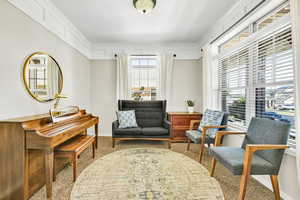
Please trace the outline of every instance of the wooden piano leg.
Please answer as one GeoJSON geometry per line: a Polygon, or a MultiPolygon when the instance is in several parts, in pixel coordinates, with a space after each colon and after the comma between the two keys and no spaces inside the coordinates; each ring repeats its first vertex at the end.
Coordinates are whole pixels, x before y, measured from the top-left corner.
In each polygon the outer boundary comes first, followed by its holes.
{"type": "Polygon", "coordinates": [[[53,172],[53,161],[54,157],[53,149],[51,149],[46,151],[45,152],[45,171],[46,185],[46,189],[47,199],[50,200],[52,199],[52,190],[53,172]]]}
{"type": "Polygon", "coordinates": [[[95,144],[97,150],[98,148],[98,124],[99,123],[95,124],[95,138],[96,144],[95,142],[96,146],[95,144]]]}

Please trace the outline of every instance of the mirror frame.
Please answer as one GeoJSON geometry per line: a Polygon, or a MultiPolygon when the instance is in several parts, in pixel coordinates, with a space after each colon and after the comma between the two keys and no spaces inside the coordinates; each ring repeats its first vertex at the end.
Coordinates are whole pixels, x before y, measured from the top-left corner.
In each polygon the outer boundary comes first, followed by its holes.
{"type": "Polygon", "coordinates": [[[64,79],[62,71],[60,66],[56,60],[50,54],[42,52],[35,52],[26,58],[26,59],[23,66],[23,80],[26,90],[30,95],[32,97],[36,100],[42,103],[50,102],[57,99],[57,97],[55,97],[52,99],[45,100],[40,98],[32,93],[29,87],[27,82],[26,81],[26,71],[29,66],[29,61],[30,63],[31,58],[37,55],[45,55],[52,59],[56,64],[57,65],[61,75],[61,88],[59,92],[58,90],[58,95],[60,95],[63,89],[63,83],[64,83],[63,79],[64,79]]]}

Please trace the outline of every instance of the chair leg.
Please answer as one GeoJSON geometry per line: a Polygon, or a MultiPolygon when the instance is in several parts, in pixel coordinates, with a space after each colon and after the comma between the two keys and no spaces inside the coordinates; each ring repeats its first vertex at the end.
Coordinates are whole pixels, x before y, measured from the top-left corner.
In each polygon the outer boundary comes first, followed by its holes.
{"type": "Polygon", "coordinates": [[[115,148],[115,139],[112,139],[112,148],[115,148]]]}
{"type": "Polygon", "coordinates": [[[171,149],[171,142],[172,141],[168,140],[168,149],[171,149]]]}
{"type": "Polygon", "coordinates": [[[276,175],[272,175],[270,176],[274,192],[275,196],[275,200],[280,200],[280,193],[278,180],[278,176],[276,175]]]}
{"type": "Polygon", "coordinates": [[[206,143],[202,142],[201,141],[200,146],[199,159],[199,163],[202,163],[203,153],[205,148],[205,144],[206,143]]]}
{"type": "Polygon", "coordinates": [[[239,196],[238,200],[244,200],[246,195],[246,190],[249,177],[249,175],[242,175],[240,183],[240,189],[239,196]]]}
{"type": "Polygon", "coordinates": [[[189,138],[187,142],[188,143],[187,146],[186,151],[189,151],[190,150],[190,146],[191,140],[189,138]]]}
{"type": "Polygon", "coordinates": [[[94,160],[95,156],[95,142],[93,142],[92,145],[92,157],[94,160]]]}
{"type": "Polygon", "coordinates": [[[212,157],[211,166],[210,176],[213,177],[214,175],[215,170],[217,161],[215,160],[217,159],[213,158],[212,157]]]}
{"type": "Polygon", "coordinates": [[[53,160],[53,182],[57,181],[56,180],[56,176],[55,165],[55,157],[53,160]]]}
{"type": "Polygon", "coordinates": [[[75,153],[73,160],[73,182],[75,182],[77,178],[77,157],[75,153]]]}

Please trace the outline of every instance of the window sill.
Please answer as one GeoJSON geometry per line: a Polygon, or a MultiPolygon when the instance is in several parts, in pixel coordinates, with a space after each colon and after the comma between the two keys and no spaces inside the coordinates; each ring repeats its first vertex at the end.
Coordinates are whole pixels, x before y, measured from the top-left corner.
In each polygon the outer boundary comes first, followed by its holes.
{"type": "Polygon", "coordinates": [[[290,148],[285,150],[285,154],[290,155],[288,156],[296,157],[296,149],[294,148],[290,148]]]}

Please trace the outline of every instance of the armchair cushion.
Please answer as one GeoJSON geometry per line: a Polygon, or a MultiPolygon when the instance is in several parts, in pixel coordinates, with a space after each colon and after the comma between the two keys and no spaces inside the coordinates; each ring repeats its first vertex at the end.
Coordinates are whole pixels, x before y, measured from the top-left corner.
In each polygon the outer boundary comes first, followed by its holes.
{"type": "Polygon", "coordinates": [[[164,136],[169,135],[169,130],[165,128],[161,127],[145,127],[143,128],[142,129],[142,134],[146,136],[164,136]]]}
{"type": "MultiPolygon", "coordinates": [[[[217,126],[221,125],[221,124],[223,120],[224,112],[207,109],[206,109],[202,119],[201,121],[198,129],[201,130],[206,126],[213,125],[217,126]]],[[[215,138],[216,132],[219,130],[216,128],[211,128],[213,129],[208,129],[206,133],[210,138],[215,138]]]]}
{"type": "MultiPolygon", "coordinates": [[[[235,175],[241,175],[243,172],[243,165],[245,150],[239,147],[213,147],[209,150],[213,156],[214,157],[227,168],[235,175]]],[[[269,162],[261,157],[254,154],[253,156],[250,175],[264,175],[266,174],[271,175],[275,175],[279,172],[277,172],[277,168],[274,166],[269,162]]]]}
{"type": "MultiPolygon", "coordinates": [[[[194,143],[199,144],[201,142],[202,136],[202,131],[200,130],[187,130],[186,133],[187,138],[193,141],[194,143]]],[[[204,142],[210,144],[214,142],[214,138],[211,138],[206,136],[206,141],[204,142]]]]}
{"type": "Polygon", "coordinates": [[[187,138],[193,141],[194,143],[199,144],[201,139],[200,140],[202,133],[202,131],[198,130],[187,130],[186,133],[187,138]]]}
{"type": "Polygon", "coordinates": [[[137,136],[142,135],[142,129],[138,127],[136,128],[118,128],[114,130],[114,135],[127,136],[137,136]]]}

